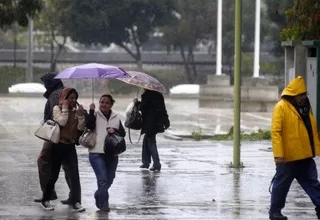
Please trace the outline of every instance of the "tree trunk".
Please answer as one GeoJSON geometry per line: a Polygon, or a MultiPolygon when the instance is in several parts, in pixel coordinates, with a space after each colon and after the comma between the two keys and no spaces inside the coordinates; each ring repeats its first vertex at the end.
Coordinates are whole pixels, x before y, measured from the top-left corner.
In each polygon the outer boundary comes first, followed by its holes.
{"type": "Polygon", "coordinates": [[[56,71],[56,68],[57,60],[59,56],[62,51],[62,50],[64,47],[65,43],[61,44],[58,45],[57,53],[56,51],[55,56],[51,63],[51,71],[54,72],[56,71]]]}
{"type": "Polygon", "coordinates": [[[197,73],[196,66],[194,58],[193,47],[191,46],[189,46],[189,52],[188,50],[189,54],[189,58],[190,58],[189,62],[192,68],[193,72],[194,79],[195,77],[196,79],[198,75],[197,73]]]}
{"type": "Polygon", "coordinates": [[[143,71],[143,63],[141,57],[141,52],[140,47],[138,50],[136,46],[136,54],[129,49],[125,44],[121,43],[117,45],[121,47],[136,61],[138,71],[143,71]]]}
{"type": "Polygon", "coordinates": [[[141,54],[141,45],[140,40],[136,31],[132,28],[131,31],[132,39],[136,49],[136,59],[137,67],[138,71],[143,71],[143,66],[141,54]]]}
{"type": "Polygon", "coordinates": [[[50,64],[50,72],[55,72],[55,68],[56,68],[54,61],[55,52],[54,49],[54,41],[55,37],[54,35],[54,31],[51,31],[51,36],[50,49],[51,53],[50,64]]]}
{"type": "Polygon", "coordinates": [[[17,33],[15,30],[14,37],[14,60],[13,67],[16,68],[16,59],[17,45],[17,33]]]}
{"type": "Polygon", "coordinates": [[[137,54],[136,59],[137,67],[138,71],[144,72],[143,71],[143,63],[141,58],[141,54],[140,50],[137,50],[137,54]]]}
{"type": "Polygon", "coordinates": [[[59,43],[55,38],[53,39],[55,43],[59,46],[57,46],[57,50],[54,55],[53,60],[51,60],[51,71],[54,72],[56,71],[56,68],[57,60],[63,49],[66,43],[66,41],[67,37],[65,36],[64,35],[63,42],[61,43],[59,43]]]}
{"type": "Polygon", "coordinates": [[[180,48],[180,52],[182,57],[185,69],[185,73],[187,80],[189,83],[193,83],[194,82],[193,78],[191,74],[190,67],[187,59],[185,55],[184,48],[181,44],[179,47],[180,48]]]}

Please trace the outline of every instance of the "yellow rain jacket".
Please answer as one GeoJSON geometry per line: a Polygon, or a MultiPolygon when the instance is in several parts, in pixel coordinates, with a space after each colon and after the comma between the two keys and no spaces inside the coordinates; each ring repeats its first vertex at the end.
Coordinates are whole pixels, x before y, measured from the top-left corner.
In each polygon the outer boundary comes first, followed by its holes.
{"type": "MultiPolygon", "coordinates": [[[[293,79],[285,89],[281,95],[281,99],[276,105],[273,112],[272,121],[272,127],[271,131],[272,135],[272,144],[274,157],[283,157],[286,162],[294,161],[313,157],[309,138],[308,134],[307,129],[303,121],[295,107],[288,101],[282,98],[285,96],[295,96],[307,92],[306,86],[304,80],[301,76],[296,77],[298,78],[293,79]]],[[[315,152],[316,155],[320,155],[320,144],[318,136],[316,120],[310,108],[309,114],[312,127],[313,136],[315,152]]]]}

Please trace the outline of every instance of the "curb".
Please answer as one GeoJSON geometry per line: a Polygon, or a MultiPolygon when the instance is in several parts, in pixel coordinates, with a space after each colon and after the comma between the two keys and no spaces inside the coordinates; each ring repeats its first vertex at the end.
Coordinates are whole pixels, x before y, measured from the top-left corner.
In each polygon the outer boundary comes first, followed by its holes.
{"type": "Polygon", "coordinates": [[[182,137],[170,134],[166,134],[165,132],[164,137],[166,139],[178,141],[182,141],[184,139],[182,137]]]}

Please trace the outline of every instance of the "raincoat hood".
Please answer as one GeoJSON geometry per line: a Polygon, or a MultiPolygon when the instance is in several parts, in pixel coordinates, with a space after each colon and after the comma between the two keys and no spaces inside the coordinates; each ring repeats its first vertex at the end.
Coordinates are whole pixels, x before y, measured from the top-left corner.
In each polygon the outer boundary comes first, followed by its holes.
{"type": "Polygon", "coordinates": [[[75,92],[77,94],[77,98],[78,98],[78,94],[76,90],[73,88],[67,88],[69,87],[65,88],[61,91],[59,98],[59,105],[62,106],[63,102],[71,92],[75,92]]]}
{"type": "Polygon", "coordinates": [[[57,75],[53,73],[47,73],[40,78],[44,84],[45,87],[47,91],[43,94],[44,97],[48,99],[48,98],[52,92],[59,88],[63,88],[63,84],[61,80],[62,79],[55,79],[53,78],[57,75]]]}
{"type": "Polygon", "coordinates": [[[281,95],[281,97],[286,96],[296,96],[307,92],[307,90],[304,79],[300,76],[297,77],[291,81],[288,85],[283,91],[281,95]]]}

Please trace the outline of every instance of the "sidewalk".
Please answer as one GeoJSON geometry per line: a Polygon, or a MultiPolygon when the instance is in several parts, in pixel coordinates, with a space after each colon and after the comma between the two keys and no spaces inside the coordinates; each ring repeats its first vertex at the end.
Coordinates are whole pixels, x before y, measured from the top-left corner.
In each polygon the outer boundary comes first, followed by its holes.
{"type": "MultiPolygon", "coordinates": [[[[232,151],[233,147],[231,142],[193,141],[179,141],[167,140],[160,134],[158,138],[158,145],[162,166],[161,172],[154,173],[139,169],[141,153],[141,146],[134,146],[128,145],[127,150],[120,158],[116,179],[110,190],[110,202],[112,211],[108,214],[98,213],[94,203],[93,193],[96,189],[96,179],[87,158],[88,154],[85,148],[77,147],[82,188],[82,203],[87,210],[83,213],[73,213],[71,209],[54,201],[57,210],[50,212],[42,210],[39,204],[33,202],[34,197],[41,196],[36,161],[43,143],[32,135],[41,117],[40,100],[28,100],[29,112],[24,112],[25,100],[0,100],[0,219],[42,219],[140,219],[182,219],[226,219],[231,220],[268,219],[268,211],[270,196],[268,190],[270,181],[274,174],[274,166],[269,142],[246,142],[242,143],[241,159],[245,167],[239,170],[228,167],[232,159],[232,151]]],[[[313,205],[300,187],[294,181],[287,199],[287,205],[283,212],[291,220],[316,219],[313,205]]],[[[60,199],[65,199],[68,194],[68,190],[62,171],[56,187],[60,199]]],[[[315,159],[319,167],[320,161],[315,159]]]]}

